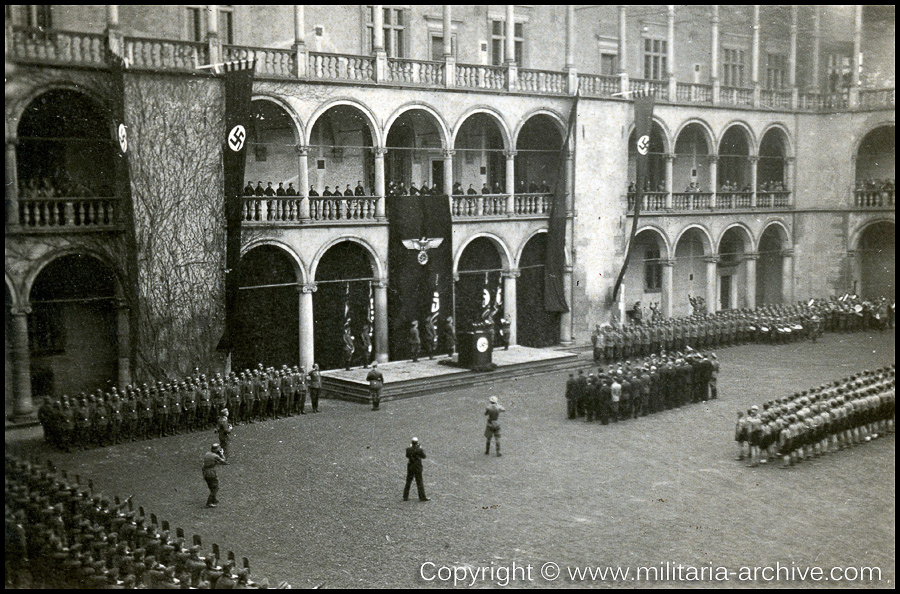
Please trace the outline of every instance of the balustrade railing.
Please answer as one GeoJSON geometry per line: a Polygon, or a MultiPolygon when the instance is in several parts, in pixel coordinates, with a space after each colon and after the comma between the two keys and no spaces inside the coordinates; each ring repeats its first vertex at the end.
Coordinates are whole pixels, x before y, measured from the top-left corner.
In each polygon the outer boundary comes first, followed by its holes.
{"type": "Polygon", "coordinates": [[[295,74],[296,51],[282,49],[264,48],[227,45],[223,45],[223,57],[225,61],[246,60],[256,60],[256,74],[265,77],[292,78],[295,74]]]}
{"type": "Polygon", "coordinates": [[[751,88],[727,87],[724,86],[720,88],[719,97],[720,104],[744,106],[753,106],[753,100],[754,90],[751,88]]]}
{"type": "Polygon", "coordinates": [[[327,197],[314,197],[309,199],[310,207],[310,218],[314,221],[334,221],[338,220],[349,221],[373,221],[376,217],[376,209],[377,197],[355,197],[351,198],[327,197]]]}
{"type": "Polygon", "coordinates": [[[891,208],[895,207],[894,196],[894,189],[885,189],[881,190],[854,190],[855,200],[855,206],[859,208],[891,208]]]}
{"type": "Polygon", "coordinates": [[[752,192],[719,191],[716,196],[716,206],[717,210],[734,209],[742,209],[751,208],[752,202],[752,192]]]}
{"type": "Polygon", "coordinates": [[[423,61],[388,58],[388,67],[389,81],[394,83],[422,85],[441,88],[444,84],[444,74],[445,62],[423,61]]]}
{"type": "Polygon", "coordinates": [[[8,52],[18,60],[60,64],[68,64],[94,66],[106,66],[106,35],[100,34],[13,26],[8,37],[8,52]]]}
{"type": "Polygon", "coordinates": [[[209,64],[209,49],[207,43],[174,40],[124,37],[125,58],[130,68],[140,68],[183,71],[193,71],[199,66],[209,64]]]}
{"type": "Polygon", "coordinates": [[[516,194],[514,198],[515,215],[549,215],[551,210],[553,195],[542,193],[535,194],[531,193],[527,194],[516,194]]]}
{"type": "MultiPolygon", "coordinates": [[[[666,203],[668,192],[645,192],[642,197],[641,206],[642,212],[661,212],[666,210],[666,203]]],[[[634,210],[635,202],[635,194],[629,192],[628,197],[628,211],[631,212],[634,210]]]]}
{"type": "Polygon", "coordinates": [[[655,97],[657,101],[668,101],[668,82],[656,80],[638,79],[629,79],[629,90],[631,93],[640,92],[651,94],[655,97]]]}
{"type": "Polygon", "coordinates": [[[620,79],[618,76],[604,75],[582,74],[578,73],[578,78],[579,88],[582,95],[596,97],[607,97],[620,92],[620,79]]]}
{"type": "Polygon", "coordinates": [[[375,58],[370,56],[363,56],[323,53],[309,52],[309,59],[308,76],[311,78],[331,80],[343,80],[371,82],[375,82],[375,58]]]}
{"type": "Polygon", "coordinates": [[[679,192],[673,194],[673,210],[708,210],[710,206],[712,194],[703,192],[679,192]]]}
{"type": "Polygon", "coordinates": [[[791,109],[792,99],[792,95],[791,91],[773,90],[762,90],[760,93],[760,102],[761,106],[776,109],[791,109]]]}
{"type": "Polygon", "coordinates": [[[568,75],[565,73],[550,71],[522,69],[518,69],[517,74],[516,88],[523,91],[539,93],[564,94],[567,93],[568,79],[568,75]]]}
{"type": "Polygon", "coordinates": [[[687,83],[678,82],[676,86],[676,100],[680,103],[712,103],[712,89],[711,85],[687,83]]]}
{"type": "Polygon", "coordinates": [[[895,107],[895,89],[891,88],[889,89],[861,89],[859,92],[859,107],[863,109],[895,107]]]}
{"type": "Polygon", "coordinates": [[[92,198],[19,198],[19,223],[21,227],[28,229],[72,229],[107,228],[118,224],[118,199],[108,197],[92,198]]]}
{"type": "Polygon", "coordinates": [[[502,90],[506,88],[506,77],[508,71],[506,67],[498,66],[470,65],[466,64],[456,64],[456,87],[498,90],[502,90]]]}

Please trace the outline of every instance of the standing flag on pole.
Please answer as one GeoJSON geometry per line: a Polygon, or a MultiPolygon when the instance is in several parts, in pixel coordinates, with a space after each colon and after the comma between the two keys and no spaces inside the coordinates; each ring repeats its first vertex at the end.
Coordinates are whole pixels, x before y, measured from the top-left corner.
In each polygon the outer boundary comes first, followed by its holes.
{"type": "Polygon", "coordinates": [[[612,302],[615,303],[617,295],[626,272],[630,255],[638,225],[644,190],[648,176],[648,168],[654,96],[642,93],[634,96],[634,106],[635,130],[634,134],[635,146],[628,149],[636,155],[636,184],[634,202],[633,224],[626,250],[623,264],[613,289],[612,302]]]}
{"type": "Polygon", "coordinates": [[[344,303],[344,321],[342,334],[343,350],[345,357],[345,366],[348,367],[355,350],[354,338],[352,334],[350,310],[350,285],[348,281],[346,285],[344,303]]]}
{"type": "Polygon", "coordinates": [[[435,273],[434,288],[430,310],[424,329],[425,335],[425,340],[429,347],[429,354],[433,355],[437,351],[438,343],[437,322],[440,312],[439,275],[435,273]]]}
{"type": "Polygon", "coordinates": [[[370,362],[373,349],[373,340],[375,320],[374,295],[372,282],[369,282],[369,293],[368,316],[367,315],[368,323],[368,328],[367,359],[366,363],[370,362]]]}
{"type": "Polygon", "coordinates": [[[482,313],[481,317],[483,326],[488,327],[493,324],[493,313],[491,305],[492,300],[489,288],[489,276],[488,272],[485,272],[482,300],[482,313]]]}
{"type": "Polygon", "coordinates": [[[495,294],[494,304],[492,312],[492,318],[495,324],[499,324],[499,320],[497,320],[497,317],[502,308],[503,304],[502,299],[503,281],[501,276],[498,280],[497,288],[495,294]]]}
{"type": "Polygon", "coordinates": [[[228,353],[232,350],[237,332],[235,328],[237,313],[238,283],[237,271],[240,259],[241,239],[241,214],[248,131],[251,124],[251,100],[255,61],[244,60],[224,64],[225,107],[223,149],[225,216],[226,228],[225,291],[225,330],[217,348],[228,353]]]}

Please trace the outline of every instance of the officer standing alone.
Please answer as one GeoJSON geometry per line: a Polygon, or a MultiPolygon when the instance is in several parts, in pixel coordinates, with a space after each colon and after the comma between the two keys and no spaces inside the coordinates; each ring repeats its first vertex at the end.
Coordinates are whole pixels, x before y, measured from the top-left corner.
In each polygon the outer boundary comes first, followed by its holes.
{"type": "Polygon", "coordinates": [[[496,396],[491,396],[484,414],[488,417],[487,423],[484,434],[486,439],[485,455],[489,455],[491,441],[492,437],[495,441],[496,456],[501,457],[500,446],[500,429],[499,417],[500,413],[506,410],[499,404],[496,396]]]}
{"type": "Polygon", "coordinates": [[[417,437],[411,438],[411,444],[406,450],[406,456],[408,460],[407,467],[407,473],[403,497],[403,501],[408,501],[411,484],[414,478],[417,486],[419,501],[429,501],[425,493],[422,474],[422,460],[426,458],[425,452],[420,445],[417,437]]]}
{"type": "Polygon", "coordinates": [[[205,506],[209,508],[217,507],[218,503],[217,497],[218,487],[218,482],[216,466],[229,464],[224,458],[224,453],[221,447],[218,443],[213,443],[210,451],[205,453],[203,457],[203,477],[207,484],[209,489],[209,495],[205,506]]]}

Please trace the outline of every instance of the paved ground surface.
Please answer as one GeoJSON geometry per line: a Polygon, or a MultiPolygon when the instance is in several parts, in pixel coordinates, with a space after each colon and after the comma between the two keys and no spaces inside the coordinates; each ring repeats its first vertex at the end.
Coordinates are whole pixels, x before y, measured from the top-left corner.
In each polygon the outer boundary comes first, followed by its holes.
{"type": "MultiPolygon", "coordinates": [[[[200,472],[200,456],[214,439],[213,431],[71,454],[56,453],[41,443],[38,430],[7,432],[7,447],[24,456],[36,453],[88,478],[105,494],[134,495],[136,503],[192,533],[251,559],[255,575],[291,582],[296,587],[412,587],[435,584],[420,577],[421,564],[507,567],[531,565],[533,581],[515,581],[518,586],[572,586],[565,566],[617,566],[629,567],[677,565],[738,570],[744,566],[880,567],[882,581],[863,585],[893,586],[895,573],[895,452],[893,435],[786,470],[773,467],[748,468],[734,460],[733,424],[736,409],[894,361],[894,334],[827,335],[817,345],[747,346],[721,350],[720,399],[606,427],[564,419],[563,373],[498,384],[492,387],[387,403],[379,413],[349,402],[324,401],[321,414],[237,427],[232,465],[220,469],[220,508],[204,509],[207,491],[200,472]],[[413,434],[419,437],[427,454],[423,472],[431,502],[400,501],[405,471],[404,450],[413,434]],[[483,455],[484,403],[493,394],[505,405],[503,458],[483,455]],[[561,565],[563,575],[553,582],[540,577],[539,568],[549,561],[561,565]]],[[[740,584],[734,574],[729,581],[687,585],[765,585],[760,581],[740,584]]],[[[603,584],[631,587],[639,584],[619,578],[603,584]]],[[[791,582],[780,585],[829,585],[791,582]]],[[[426,578],[437,572],[427,565],[426,578]]],[[[476,585],[498,585],[489,579],[476,585]]]]}

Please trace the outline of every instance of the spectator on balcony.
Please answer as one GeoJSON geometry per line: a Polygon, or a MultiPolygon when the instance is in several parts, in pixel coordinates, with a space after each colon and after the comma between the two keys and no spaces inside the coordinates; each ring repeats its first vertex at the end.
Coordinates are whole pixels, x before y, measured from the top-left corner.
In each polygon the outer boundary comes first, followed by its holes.
{"type": "Polygon", "coordinates": [[[527,193],[527,190],[526,185],[524,180],[519,180],[517,185],[516,188],[516,193],[519,194],[523,194],[527,193]]]}
{"type": "Polygon", "coordinates": [[[366,196],[365,188],[364,187],[361,181],[360,179],[355,189],[355,196],[366,196]]]}
{"type": "Polygon", "coordinates": [[[528,189],[528,193],[538,193],[540,189],[538,185],[535,181],[531,181],[529,184],[528,189]]]}
{"type": "Polygon", "coordinates": [[[397,186],[397,195],[404,196],[409,195],[409,193],[405,186],[405,185],[401,180],[397,186]]]}
{"type": "Polygon", "coordinates": [[[478,193],[473,186],[473,184],[470,184],[468,189],[466,192],[467,195],[477,195],[478,193]]]}
{"type": "Polygon", "coordinates": [[[421,195],[425,196],[426,195],[431,195],[437,190],[436,186],[434,190],[430,189],[428,185],[427,180],[424,180],[421,187],[419,191],[421,195]]]}
{"type": "Polygon", "coordinates": [[[409,190],[409,195],[412,196],[416,196],[420,195],[420,190],[416,187],[414,182],[412,182],[410,187],[409,190]]]}
{"type": "Polygon", "coordinates": [[[543,180],[541,186],[541,193],[546,194],[548,194],[552,193],[552,189],[546,180],[543,180]]]}
{"type": "Polygon", "coordinates": [[[318,197],[319,193],[316,191],[315,186],[310,186],[309,192],[308,195],[310,197],[318,197]]]}
{"type": "Polygon", "coordinates": [[[286,194],[285,190],[283,187],[283,183],[280,182],[278,187],[275,192],[276,196],[285,196],[286,194]]]}
{"type": "Polygon", "coordinates": [[[290,196],[296,196],[298,195],[297,190],[293,187],[293,183],[289,183],[289,187],[285,190],[285,195],[290,196]]]}
{"type": "Polygon", "coordinates": [[[247,185],[244,189],[244,195],[247,196],[253,196],[255,192],[251,182],[250,183],[249,180],[247,185]]]}
{"type": "Polygon", "coordinates": [[[500,183],[499,182],[495,182],[493,186],[493,193],[496,194],[501,194],[503,193],[503,189],[500,183]]]}
{"type": "Polygon", "coordinates": [[[666,191],[665,182],[664,180],[660,180],[657,185],[657,192],[664,192],[666,191]]]}
{"type": "Polygon", "coordinates": [[[353,197],[354,193],[350,185],[351,184],[346,184],[346,188],[343,194],[346,197],[353,197]]]}
{"type": "Polygon", "coordinates": [[[326,185],[324,190],[322,194],[323,197],[329,197],[333,196],[333,194],[330,189],[330,186],[326,185]]]}
{"type": "Polygon", "coordinates": [[[487,182],[485,181],[481,189],[481,193],[482,195],[486,195],[491,194],[491,190],[487,182]]]}
{"type": "Polygon", "coordinates": [[[265,190],[262,185],[262,181],[258,181],[258,183],[255,189],[255,195],[258,196],[264,196],[265,194],[265,190]]]}
{"type": "Polygon", "coordinates": [[[627,191],[628,194],[632,194],[636,193],[636,185],[634,181],[630,181],[627,191]]]}

